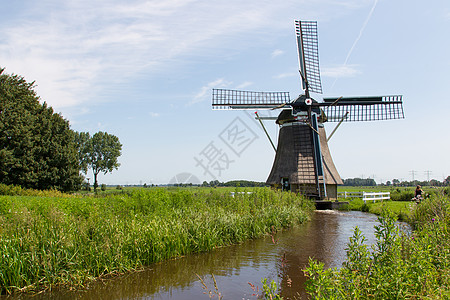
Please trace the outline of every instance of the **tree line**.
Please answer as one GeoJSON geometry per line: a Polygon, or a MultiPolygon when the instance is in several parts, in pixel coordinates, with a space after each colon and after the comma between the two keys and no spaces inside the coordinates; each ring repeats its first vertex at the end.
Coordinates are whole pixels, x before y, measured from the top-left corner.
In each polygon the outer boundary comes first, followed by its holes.
{"type": "Polygon", "coordinates": [[[5,74],[4,68],[0,68],[0,183],[8,185],[17,185],[24,188],[41,189],[55,189],[63,191],[79,190],[84,179],[83,173],[87,174],[88,169],[92,169],[95,181],[94,188],[98,187],[97,176],[100,172],[107,173],[119,167],[118,158],[121,154],[122,145],[116,136],[103,132],[97,132],[92,136],[87,132],[77,132],[71,129],[68,121],[60,114],[55,112],[46,102],[40,103],[40,98],[35,91],[35,84],[27,82],[22,76],[5,74]]]}
{"type": "MultiPolygon", "coordinates": [[[[419,185],[424,186],[438,186],[436,187],[445,186],[450,186],[450,175],[442,181],[436,180],[437,179],[432,179],[428,181],[421,181],[417,180],[409,181],[401,181],[398,179],[389,180],[384,183],[378,185],[385,186],[399,186],[406,187],[419,185]]],[[[343,180],[345,186],[378,186],[375,180],[371,178],[365,178],[367,179],[359,178],[351,178],[343,180]]]]}
{"type": "Polygon", "coordinates": [[[393,186],[414,186],[418,185],[425,186],[434,186],[439,187],[446,186],[450,186],[450,176],[447,176],[443,181],[435,180],[437,179],[425,180],[417,180],[407,181],[396,179],[391,180],[393,181],[388,181],[385,183],[380,185],[393,186]]]}
{"type": "Polygon", "coordinates": [[[377,184],[375,180],[370,178],[362,179],[364,178],[350,178],[348,179],[344,179],[343,182],[344,182],[344,186],[376,186],[377,184]]]}
{"type": "Polygon", "coordinates": [[[221,182],[217,180],[214,180],[209,182],[205,181],[204,181],[201,186],[206,187],[263,187],[268,185],[264,182],[260,182],[244,180],[236,180],[225,182],[221,182]]]}

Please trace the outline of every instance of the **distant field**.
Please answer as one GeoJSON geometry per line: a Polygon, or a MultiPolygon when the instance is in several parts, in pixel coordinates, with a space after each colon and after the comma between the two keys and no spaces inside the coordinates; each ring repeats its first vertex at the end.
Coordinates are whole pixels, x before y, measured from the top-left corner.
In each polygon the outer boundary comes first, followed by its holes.
{"type": "Polygon", "coordinates": [[[414,188],[412,187],[400,187],[378,186],[338,186],[338,192],[345,192],[343,191],[352,192],[382,192],[395,191],[396,189],[407,190],[414,190],[414,188]]]}
{"type": "MultiPolygon", "coordinates": [[[[338,186],[338,192],[345,192],[343,191],[352,192],[357,192],[361,191],[370,192],[389,192],[410,191],[414,191],[416,187],[405,187],[383,186],[338,186]]],[[[427,193],[434,193],[437,191],[442,191],[446,188],[443,187],[425,186],[421,188],[427,193]]]]}
{"type": "MultiPolygon", "coordinates": [[[[154,187],[131,186],[121,186],[118,189],[117,186],[107,186],[105,191],[102,191],[100,187],[96,190],[98,195],[115,194],[127,193],[139,190],[144,190],[149,191],[157,189],[163,189],[170,192],[179,191],[196,191],[213,190],[225,192],[248,191],[253,191],[258,190],[267,189],[267,187],[198,187],[200,186],[184,187],[166,186],[158,187],[154,186],[154,187]]],[[[87,195],[94,195],[94,190],[92,186],[90,191],[82,190],[78,191],[74,194],[87,195]]]]}

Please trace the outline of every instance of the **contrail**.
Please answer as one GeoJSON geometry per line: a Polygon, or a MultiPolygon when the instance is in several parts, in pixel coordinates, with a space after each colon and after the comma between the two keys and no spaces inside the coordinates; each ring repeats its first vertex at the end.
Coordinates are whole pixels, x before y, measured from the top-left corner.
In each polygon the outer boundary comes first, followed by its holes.
{"type": "MultiPolygon", "coordinates": [[[[378,0],[375,0],[373,5],[367,17],[360,30],[359,34],[355,40],[353,44],[348,53],[344,63],[343,66],[346,66],[351,55],[358,42],[362,36],[363,33],[374,11],[378,2],[378,0]]],[[[331,87],[332,90],[338,78],[336,78],[333,83],[331,87]]]]}

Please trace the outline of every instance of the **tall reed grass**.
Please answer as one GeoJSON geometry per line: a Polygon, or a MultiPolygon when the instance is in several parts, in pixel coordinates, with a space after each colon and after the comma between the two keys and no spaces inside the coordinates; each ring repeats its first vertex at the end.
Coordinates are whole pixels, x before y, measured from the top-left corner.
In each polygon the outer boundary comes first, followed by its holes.
{"type": "Polygon", "coordinates": [[[229,194],[212,189],[168,191],[164,189],[136,190],[129,194],[113,195],[100,198],[70,197],[0,196],[0,290],[2,294],[18,291],[33,291],[51,288],[58,285],[80,286],[99,276],[130,271],[163,260],[197,252],[201,252],[259,237],[271,231],[289,227],[307,220],[314,206],[311,202],[290,193],[283,193],[260,187],[251,194],[237,194],[234,198],[229,194]]]}

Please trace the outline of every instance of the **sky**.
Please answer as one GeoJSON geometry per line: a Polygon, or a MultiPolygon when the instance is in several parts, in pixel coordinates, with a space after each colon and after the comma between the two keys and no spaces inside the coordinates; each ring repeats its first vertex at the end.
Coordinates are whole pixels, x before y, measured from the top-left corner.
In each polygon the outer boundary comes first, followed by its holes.
{"type": "MultiPolygon", "coordinates": [[[[299,75],[294,20],[318,20],[320,68],[324,95],[313,95],[318,101],[323,96],[403,95],[405,119],[388,121],[344,123],[331,138],[329,145],[335,164],[342,178],[373,178],[379,183],[389,180],[436,179],[441,181],[450,174],[450,95],[450,2],[446,0],[415,1],[399,0],[300,0],[293,1],[185,0],[146,1],[142,0],[68,0],[14,1],[0,0],[0,65],[6,73],[22,75],[26,80],[35,82],[37,95],[68,120],[73,130],[94,133],[102,130],[117,136],[123,145],[119,169],[99,176],[99,182],[107,184],[157,184],[219,180],[226,181],[239,179],[265,181],[270,173],[275,153],[258,122],[254,118],[254,111],[213,111],[211,107],[212,88],[240,89],[254,91],[287,91],[293,99],[302,93],[299,75]]],[[[264,121],[267,131],[276,144],[279,127],[272,121],[264,121]]],[[[277,111],[258,111],[263,116],[277,116],[277,111]]],[[[329,134],[336,123],[324,126],[329,134]]]]}

